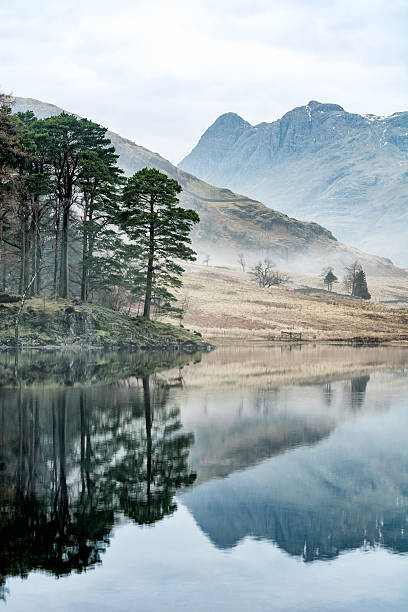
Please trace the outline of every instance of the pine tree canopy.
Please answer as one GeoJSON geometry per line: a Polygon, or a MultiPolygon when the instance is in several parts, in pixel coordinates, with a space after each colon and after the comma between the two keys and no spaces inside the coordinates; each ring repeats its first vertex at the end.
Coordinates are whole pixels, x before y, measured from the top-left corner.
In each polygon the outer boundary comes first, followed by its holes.
{"type": "Polygon", "coordinates": [[[144,168],[127,180],[123,190],[122,210],[119,216],[120,226],[139,249],[141,261],[145,269],[146,288],[144,314],[146,318],[150,318],[150,306],[155,290],[159,288],[166,300],[170,301],[175,298],[165,289],[169,287],[177,287],[181,285],[180,277],[184,269],[177,261],[194,261],[196,258],[194,250],[189,246],[191,243],[190,232],[194,223],[199,223],[199,216],[195,211],[181,207],[177,196],[182,189],[179,183],[156,169],[144,168]]]}
{"type": "Polygon", "coordinates": [[[356,274],[354,290],[353,294],[355,297],[359,297],[363,299],[370,299],[371,296],[368,290],[365,272],[361,269],[356,274]]]}

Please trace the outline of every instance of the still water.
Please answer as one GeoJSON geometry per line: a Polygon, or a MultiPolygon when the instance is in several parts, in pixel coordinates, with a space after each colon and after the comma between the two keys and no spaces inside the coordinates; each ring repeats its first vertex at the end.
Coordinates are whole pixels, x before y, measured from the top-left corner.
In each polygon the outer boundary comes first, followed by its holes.
{"type": "Polygon", "coordinates": [[[22,353],[16,365],[12,354],[0,355],[0,597],[5,611],[199,611],[353,611],[408,611],[408,348],[386,348],[225,346],[208,355],[60,353],[22,353]]]}

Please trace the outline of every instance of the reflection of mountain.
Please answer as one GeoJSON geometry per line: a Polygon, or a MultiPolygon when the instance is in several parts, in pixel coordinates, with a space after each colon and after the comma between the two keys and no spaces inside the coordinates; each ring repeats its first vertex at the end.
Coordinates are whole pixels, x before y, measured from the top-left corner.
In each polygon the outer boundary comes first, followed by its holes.
{"type": "Polygon", "coordinates": [[[399,552],[408,552],[408,447],[406,443],[408,416],[405,410],[394,406],[392,410],[366,418],[362,417],[335,430],[330,437],[311,448],[297,448],[249,469],[232,474],[226,479],[207,482],[186,493],[182,499],[198,524],[216,546],[223,548],[232,547],[247,536],[271,540],[292,555],[302,556],[306,560],[336,557],[341,551],[368,545],[381,545],[399,552]]]}
{"type": "Polygon", "coordinates": [[[190,454],[190,461],[198,475],[198,482],[203,482],[211,478],[223,477],[235,471],[243,469],[296,447],[313,445],[325,438],[339,425],[355,418],[359,412],[383,410],[385,406],[364,402],[369,375],[342,381],[326,383],[269,389],[243,389],[226,393],[221,390],[205,397],[204,407],[198,407],[193,392],[189,396],[189,405],[183,409],[183,421],[186,427],[195,431],[195,443],[190,454]]]}

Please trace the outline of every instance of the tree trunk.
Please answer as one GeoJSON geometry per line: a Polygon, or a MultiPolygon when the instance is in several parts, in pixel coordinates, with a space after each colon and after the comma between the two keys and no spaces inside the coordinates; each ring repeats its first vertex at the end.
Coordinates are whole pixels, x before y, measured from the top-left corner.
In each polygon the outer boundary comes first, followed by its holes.
{"type": "MultiPolygon", "coordinates": [[[[39,267],[39,262],[41,257],[40,250],[41,252],[40,238],[41,240],[39,222],[40,222],[39,203],[39,197],[37,194],[34,198],[34,201],[32,209],[32,222],[31,226],[32,242],[32,254],[31,258],[32,272],[33,275],[39,267]]],[[[39,295],[40,291],[40,274],[38,273],[36,278],[36,282],[32,285],[32,295],[39,295]]]]}
{"type": "Polygon", "coordinates": [[[39,267],[38,267],[31,279],[23,289],[21,292],[21,299],[20,303],[15,319],[14,323],[15,333],[15,343],[16,351],[20,350],[19,349],[19,328],[20,318],[23,311],[24,305],[27,297],[30,293],[31,288],[35,281],[37,275],[39,271],[39,267]]]}
{"type": "MultiPolygon", "coordinates": [[[[88,260],[88,232],[84,226],[83,232],[82,253],[82,264],[81,287],[81,301],[87,301],[87,288],[88,266],[87,268],[88,260]]],[[[88,217],[88,209],[85,203],[84,210],[83,219],[83,223],[86,224],[88,217]]]]}
{"type": "Polygon", "coordinates": [[[69,267],[68,248],[69,216],[69,208],[65,204],[63,211],[62,225],[61,248],[61,257],[60,280],[60,297],[65,298],[69,298],[69,267]]]}
{"type": "Polygon", "coordinates": [[[149,249],[148,264],[146,280],[146,287],[145,296],[143,317],[150,320],[150,315],[152,295],[153,278],[155,246],[154,241],[154,223],[153,219],[154,207],[154,201],[152,197],[150,204],[150,210],[151,218],[149,230],[149,249]]]}
{"type": "Polygon", "coordinates": [[[42,256],[41,252],[40,233],[38,229],[38,232],[36,246],[37,251],[36,260],[37,264],[38,272],[35,283],[36,289],[35,288],[35,293],[37,296],[40,295],[41,289],[41,274],[40,263],[42,256]]]}
{"type": "Polygon", "coordinates": [[[21,225],[21,250],[20,257],[21,255],[20,264],[20,274],[19,289],[19,293],[22,294],[25,286],[26,274],[26,232],[25,221],[23,221],[21,225]]]}
{"type": "Polygon", "coordinates": [[[146,450],[147,456],[147,462],[146,466],[147,474],[147,489],[146,493],[148,506],[149,504],[150,506],[151,498],[152,464],[152,437],[151,433],[152,427],[151,402],[150,397],[150,393],[149,376],[143,377],[144,404],[145,410],[145,418],[146,430],[147,446],[146,450]]]}
{"type": "MultiPolygon", "coordinates": [[[[87,259],[88,265],[89,267],[90,262],[92,261],[94,249],[95,239],[95,235],[96,234],[92,233],[89,237],[88,246],[87,259]]],[[[88,266],[87,272],[86,277],[85,290],[86,300],[90,299],[89,298],[89,287],[90,279],[89,268],[88,266]]],[[[89,220],[92,221],[92,209],[89,216],[89,220]]]]}
{"type": "Polygon", "coordinates": [[[58,202],[55,212],[55,242],[54,265],[54,271],[53,288],[53,292],[54,300],[57,296],[57,284],[59,264],[59,249],[60,227],[60,211],[59,204],[58,202]]]}

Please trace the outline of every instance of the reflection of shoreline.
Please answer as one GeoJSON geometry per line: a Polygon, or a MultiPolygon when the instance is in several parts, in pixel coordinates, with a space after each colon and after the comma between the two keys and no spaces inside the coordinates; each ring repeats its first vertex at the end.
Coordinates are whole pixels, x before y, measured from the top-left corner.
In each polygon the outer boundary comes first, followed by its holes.
{"type": "MultiPolygon", "coordinates": [[[[271,388],[296,384],[313,384],[323,382],[335,381],[369,375],[376,371],[391,370],[404,370],[408,368],[408,347],[353,347],[322,345],[302,345],[301,350],[288,351],[286,347],[241,344],[233,346],[229,345],[221,346],[215,351],[205,356],[199,369],[189,366],[183,368],[183,382],[185,387],[190,388],[204,387],[210,389],[220,388],[255,387],[271,388]]],[[[162,375],[169,379],[173,372],[167,372],[162,375]]]]}
{"type": "Polygon", "coordinates": [[[185,353],[178,351],[136,351],[132,352],[122,351],[74,351],[64,350],[39,353],[36,351],[24,350],[19,353],[17,363],[15,357],[15,352],[7,351],[0,354],[0,388],[16,388],[16,368],[14,364],[18,363],[18,378],[22,385],[28,387],[73,387],[79,385],[90,385],[105,384],[125,379],[131,377],[141,377],[172,368],[179,368],[191,363],[198,363],[202,357],[201,353],[185,353]]]}
{"type": "MultiPolygon", "coordinates": [[[[371,423],[388,419],[395,391],[407,391],[406,353],[376,349],[327,349],[308,347],[299,351],[281,351],[267,347],[262,351],[239,347],[204,356],[202,362],[186,366],[192,356],[172,355],[172,371],[163,372],[170,365],[166,355],[156,355],[156,361],[140,361],[138,354],[110,354],[75,362],[51,355],[48,368],[59,383],[51,386],[36,380],[41,364],[35,362],[25,387],[0,389],[0,415],[7,425],[0,443],[3,485],[3,505],[16,510],[10,521],[21,527],[19,541],[27,546],[20,556],[27,560],[27,551],[38,544],[32,568],[39,567],[38,560],[45,550],[42,528],[51,522],[50,553],[48,572],[65,571],[65,556],[54,557],[53,532],[59,540],[75,556],[67,559],[74,567],[98,561],[108,543],[116,515],[125,516],[139,524],[153,523],[175,511],[174,494],[193,483],[198,472],[198,487],[182,495],[202,528],[220,548],[233,546],[246,535],[271,540],[289,552],[309,560],[335,557],[342,548],[359,546],[364,529],[369,544],[381,543],[380,530],[398,551],[405,541],[397,532],[403,524],[405,507],[404,468],[408,463],[400,450],[403,427],[389,437],[397,448],[383,446],[383,456],[378,455],[385,431],[370,430],[371,423]],[[332,444],[346,427],[351,434],[342,446],[332,444]],[[8,503],[7,496],[14,497],[17,482],[22,483],[23,498],[15,496],[15,505],[8,503]],[[30,496],[33,492],[41,503],[32,516],[30,496]],[[38,538],[34,541],[26,538],[36,520],[38,538]],[[344,365],[353,369],[353,376],[337,376],[344,365]],[[155,367],[162,372],[148,379],[145,373],[155,367]],[[297,373],[301,379],[294,385],[286,382],[297,373]],[[402,505],[396,510],[391,503],[398,495],[402,505]],[[392,524],[377,527],[382,515],[392,524]],[[58,491],[57,505],[47,496],[58,491]],[[317,373],[324,382],[310,382],[317,373]],[[365,435],[352,437],[361,430],[365,435]]],[[[30,361],[20,364],[27,377],[30,372],[30,361]]],[[[12,534],[4,522],[4,543],[12,534]]]]}

